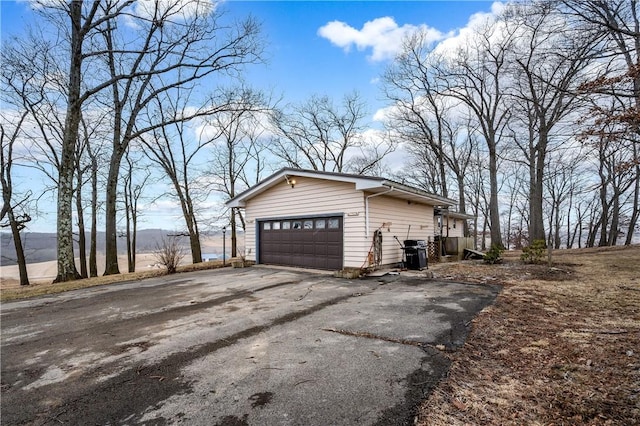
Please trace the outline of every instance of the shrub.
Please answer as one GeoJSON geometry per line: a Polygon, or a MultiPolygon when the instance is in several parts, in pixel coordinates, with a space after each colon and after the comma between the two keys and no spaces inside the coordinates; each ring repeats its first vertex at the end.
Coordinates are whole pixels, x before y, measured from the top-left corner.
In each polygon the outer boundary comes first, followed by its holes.
{"type": "Polygon", "coordinates": [[[488,264],[493,264],[498,263],[502,260],[501,255],[503,253],[504,249],[498,245],[494,244],[492,244],[490,249],[488,251],[484,256],[484,262],[488,264]]]}
{"type": "Polygon", "coordinates": [[[169,274],[175,273],[180,262],[184,258],[184,253],[177,237],[173,236],[167,239],[163,238],[161,242],[156,244],[156,250],[155,255],[156,259],[162,266],[166,267],[169,274]]]}
{"type": "Polygon", "coordinates": [[[533,241],[531,245],[523,248],[523,252],[521,256],[521,260],[526,263],[533,263],[537,264],[542,262],[545,255],[546,247],[547,249],[545,240],[539,239],[533,241]]]}

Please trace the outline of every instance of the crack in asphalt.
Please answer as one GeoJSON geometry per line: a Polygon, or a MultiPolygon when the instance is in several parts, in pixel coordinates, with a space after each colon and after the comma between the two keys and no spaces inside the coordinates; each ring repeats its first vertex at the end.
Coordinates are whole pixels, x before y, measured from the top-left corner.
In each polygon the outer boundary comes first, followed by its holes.
{"type": "Polygon", "coordinates": [[[379,340],[406,345],[419,347],[432,346],[427,343],[406,339],[395,338],[384,336],[374,334],[369,332],[363,331],[352,331],[343,329],[327,328],[323,328],[320,330],[337,333],[349,336],[357,337],[361,337],[370,339],[379,340]]]}

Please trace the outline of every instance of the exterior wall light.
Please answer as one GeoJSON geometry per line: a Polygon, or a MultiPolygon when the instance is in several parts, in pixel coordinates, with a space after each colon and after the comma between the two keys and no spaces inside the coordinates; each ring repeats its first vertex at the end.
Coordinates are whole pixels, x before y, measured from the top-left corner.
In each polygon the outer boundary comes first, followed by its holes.
{"type": "Polygon", "coordinates": [[[295,188],[294,187],[296,183],[296,182],[295,178],[292,178],[288,176],[285,176],[285,177],[287,184],[291,186],[291,188],[295,188]]]}

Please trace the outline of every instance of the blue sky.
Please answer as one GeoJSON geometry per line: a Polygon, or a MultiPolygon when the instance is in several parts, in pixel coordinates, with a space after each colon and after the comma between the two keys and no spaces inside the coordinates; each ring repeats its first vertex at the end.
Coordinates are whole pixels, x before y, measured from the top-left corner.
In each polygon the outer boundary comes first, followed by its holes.
{"type": "MultiPolygon", "coordinates": [[[[407,31],[424,26],[434,35],[434,40],[456,33],[467,25],[474,13],[491,13],[492,2],[483,1],[248,1],[227,0],[222,6],[229,16],[240,18],[251,14],[261,22],[266,44],[267,63],[249,68],[246,81],[255,87],[273,91],[276,97],[282,97],[284,103],[302,101],[314,94],[328,95],[337,101],[348,92],[358,91],[367,102],[370,122],[376,111],[386,106],[376,81],[391,61],[402,35],[407,31]]],[[[27,1],[0,1],[1,25],[0,30],[3,42],[10,35],[19,35],[26,24],[37,24],[36,16],[30,9],[27,1]]],[[[44,212],[28,228],[32,231],[51,231],[55,229],[55,208],[51,201],[49,206],[43,202],[40,207],[44,212]]],[[[167,225],[148,217],[142,228],[167,225]]]]}
{"type": "MultiPolygon", "coordinates": [[[[491,2],[481,1],[285,1],[278,2],[266,1],[231,1],[225,6],[232,13],[241,15],[252,14],[262,21],[264,33],[268,41],[268,52],[269,62],[266,66],[252,69],[251,80],[282,93],[287,101],[295,102],[307,98],[314,93],[327,94],[337,100],[346,93],[357,90],[369,100],[373,114],[375,108],[381,106],[379,87],[374,83],[390,60],[372,58],[373,52],[371,45],[359,49],[353,43],[348,51],[319,34],[319,29],[333,21],[339,21],[360,32],[367,23],[385,17],[391,18],[400,29],[407,26],[417,27],[425,24],[444,33],[464,27],[473,13],[491,11],[491,2]]],[[[377,43],[384,43],[384,34],[379,34],[377,43]]]]}

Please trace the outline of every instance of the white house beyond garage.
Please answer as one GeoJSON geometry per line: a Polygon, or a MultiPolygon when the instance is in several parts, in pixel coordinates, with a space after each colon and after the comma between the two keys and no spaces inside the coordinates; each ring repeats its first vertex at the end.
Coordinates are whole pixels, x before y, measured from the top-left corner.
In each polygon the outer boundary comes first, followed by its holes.
{"type": "Polygon", "coordinates": [[[391,265],[402,261],[403,253],[401,242],[406,239],[431,241],[437,233],[434,224],[434,208],[441,210],[456,204],[453,200],[428,193],[418,189],[382,178],[339,173],[284,168],[226,202],[227,207],[244,209],[246,225],[244,250],[246,259],[265,264],[285,265],[334,270],[367,267],[374,263],[391,265]]]}

